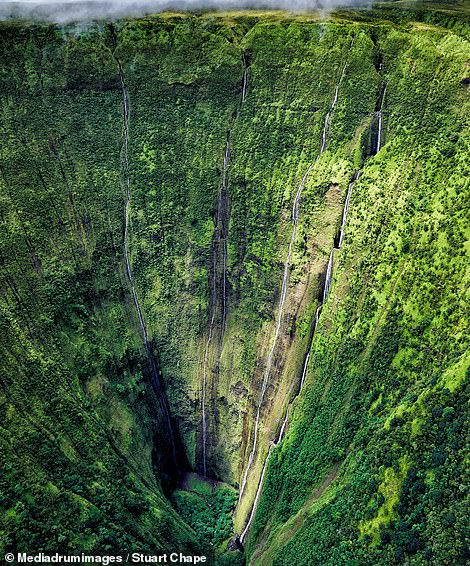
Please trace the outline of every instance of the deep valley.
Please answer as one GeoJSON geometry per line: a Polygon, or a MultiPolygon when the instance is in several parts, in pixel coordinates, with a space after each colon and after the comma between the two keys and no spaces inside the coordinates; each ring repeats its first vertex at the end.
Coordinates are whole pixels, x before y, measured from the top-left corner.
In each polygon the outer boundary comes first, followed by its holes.
{"type": "Polygon", "coordinates": [[[211,565],[457,565],[470,560],[468,419],[470,280],[470,13],[466,2],[432,3],[387,2],[357,9],[339,9],[328,14],[249,10],[194,13],[168,12],[145,17],[62,25],[21,20],[0,21],[0,412],[1,418],[0,555],[27,551],[100,554],[123,553],[205,555],[211,565]]]}

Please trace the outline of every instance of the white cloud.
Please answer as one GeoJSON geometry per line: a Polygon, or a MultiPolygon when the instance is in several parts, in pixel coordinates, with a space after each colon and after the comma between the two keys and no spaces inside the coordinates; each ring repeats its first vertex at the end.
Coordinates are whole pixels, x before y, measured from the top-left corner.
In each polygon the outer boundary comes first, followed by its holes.
{"type": "Polygon", "coordinates": [[[98,19],[112,19],[128,16],[135,16],[169,10],[181,11],[186,10],[259,8],[268,9],[286,9],[292,11],[302,11],[315,9],[330,10],[339,6],[349,6],[365,4],[366,2],[359,0],[60,0],[0,0],[0,20],[15,18],[37,19],[60,22],[79,21],[98,19]]]}

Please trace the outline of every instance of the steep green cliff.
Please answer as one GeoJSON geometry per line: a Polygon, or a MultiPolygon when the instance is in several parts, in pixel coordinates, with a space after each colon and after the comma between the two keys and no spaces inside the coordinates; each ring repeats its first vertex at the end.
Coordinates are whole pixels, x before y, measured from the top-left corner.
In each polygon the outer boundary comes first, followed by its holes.
{"type": "Polygon", "coordinates": [[[1,552],[35,549],[101,552],[119,550],[198,552],[221,564],[242,562],[240,551],[223,553],[232,534],[241,534],[249,564],[462,564],[466,561],[468,436],[469,174],[470,34],[465,14],[428,10],[410,13],[403,8],[336,13],[324,22],[316,16],[247,12],[203,15],[171,14],[120,22],[66,27],[3,23],[0,29],[0,137],[1,409],[2,423],[1,552]],[[188,471],[225,483],[210,486],[188,471]],[[343,216],[347,190],[351,188],[348,215],[343,216]],[[339,241],[341,221],[345,220],[344,240],[339,241]]]}
{"type": "Polygon", "coordinates": [[[468,551],[465,538],[468,527],[466,482],[468,478],[468,454],[464,448],[468,430],[468,276],[468,135],[469,95],[463,79],[468,76],[470,47],[466,41],[447,32],[416,23],[405,31],[382,27],[376,31],[387,89],[384,101],[385,145],[377,155],[367,160],[353,189],[344,244],[334,257],[334,273],[331,293],[323,308],[314,341],[303,392],[295,404],[287,437],[270,460],[265,486],[251,536],[252,562],[262,564],[291,564],[294,560],[307,564],[398,564],[409,563],[464,564],[468,551]]]}

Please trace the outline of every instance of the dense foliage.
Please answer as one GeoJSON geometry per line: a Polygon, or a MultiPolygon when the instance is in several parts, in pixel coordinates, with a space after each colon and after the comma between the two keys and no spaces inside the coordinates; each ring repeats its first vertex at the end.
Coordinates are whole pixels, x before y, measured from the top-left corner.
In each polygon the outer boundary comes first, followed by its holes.
{"type": "Polygon", "coordinates": [[[166,15],[114,24],[115,46],[109,25],[57,27],[11,23],[0,26],[0,396],[2,476],[0,480],[0,553],[31,549],[55,551],[160,550],[206,553],[222,564],[242,564],[242,554],[227,549],[234,528],[240,532],[248,516],[270,441],[277,437],[287,404],[295,398],[329,256],[339,227],[347,186],[357,172],[343,247],[335,254],[333,286],[313,341],[305,388],[291,407],[287,437],[272,453],[262,495],[245,552],[252,564],[464,564],[468,559],[468,446],[468,324],[470,47],[467,17],[433,8],[408,11],[404,6],[335,14],[327,24],[307,15],[264,14],[166,15]],[[266,359],[274,333],[283,270],[292,229],[292,200],[308,167],[313,164],[304,188],[279,339],[261,418],[259,444],[246,491],[231,523],[236,492],[225,484],[211,489],[206,481],[177,482],[176,474],[166,466],[167,440],[124,264],[123,227],[126,190],[122,159],[123,100],[119,61],[129,97],[130,230],[128,240],[134,280],[187,469],[201,471],[201,361],[208,343],[208,468],[211,475],[238,488],[247,460],[266,359]],[[226,140],[229,144],[228,168],[227,315],[216,338],[209,343],[214,238],[226,140]],[[373,156],[378,131],[378,106],[384,86],[382,150],[373,156]],[[338,99],[326,133],[326,150],[318,159],[325,122],[337,89],[338,99]]]}
{"type": "Polygon", "coordinates": [[[296,405],[289,435],[271,460],[264,491],[252,535],[253,562],[263,564],[290,564],[295,560],[307,564],[465,564],[468,560],[468,450],[464,439],[468,436],[468,206],[469,98],[464,76],[468,76],[470,45],[457,36],[416,24],[413,31],[381,28],[376,36],[387,84],[385,107],[387,143],[378,155],[367,160],[354,189],[344,247],[337,255],[333,291],[323,310],[319,329],[315,336],[306,387],[296,405]]]}

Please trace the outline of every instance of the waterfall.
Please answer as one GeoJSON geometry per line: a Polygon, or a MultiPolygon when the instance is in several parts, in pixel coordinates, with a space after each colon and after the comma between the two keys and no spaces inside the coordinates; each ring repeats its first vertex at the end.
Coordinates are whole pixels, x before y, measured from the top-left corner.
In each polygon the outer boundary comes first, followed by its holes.
{"type": "Polygon", "coordinates": [[[227,236],[228,226],[224,226],[222,217],[223,211],[223,202],[227,200],[227,194],[228,189],[227,182],[227,172],[230,148],[230,139],[228,139],[226,144],[223,163],[222,177],[222,181],[220,189],[218,204],[218,225],[219,241],[222,245],[223,266],[222,267],[223,280],[222,289],[222,322],[221,341],[225,329],[226,311],[226,299],[227,277],[227,236]]]}
{"type": "Polygon", "coordinates": [[[270,456],[275,446],[273,443],[269,448],[267,456],[265,460],[257,490],[254,501],[248,521],[244,529],[239,538],[240,542],[242,545],[250,528],[256,512],[257,507],[264,483],[264,479],[270,456]]]}
{"type": "MultiPolygon", "coordinates": [[[[131,290],[134,304],[137,314],[147,356],[151,366],[151,373],[152,385],[163,413],[171,446],[173,462],[176,466],[177,461],[176,452],[176,448],[168,403],[163,390],[155,360],[148,338],[148,334],[140,305],[134,284],[130,259],[129,245],[131,190],[129,160],[128,146],[129,140],[129,106],[127,89],[122,66],[114,51],[113,52],[114,58],[118,67],[120,79],[123,101],[123,121],[122,150],[121,157],[123,166],[125,187],[126,187],[126,196],[124,220],[124,253],[127,276],[131,290]]],[[[117,42],[114,30],[110,25],[110,30],[114,47],[116,49],[117,42]]]]}
{"type": "Polygon", "coordinates": [[[205,347],[203,365],[202,398],[201,402],[202,414],[202,448],[203,474],[205,478],[207,474],[207,427],[206,408],[207,386],[207,378],[209,351],[213,336],[216,318],[217,294],[217,246],[222,245],[222,308],[221,339],[224,332],[226,312],[226,273],[227,255],[226,238],[224,233],[223,218],[223,202],[227,188],[226,184],[228,163],[230,147],[230,140],[227,139],[224,155],[218,199],[217,214],[217,223],[215,228],[213,245],[212,264],[213,277],[212,278],[212,298],[211,313],[208,336],[205,347]]]}
{"type": "Polygon", "coordinates": [[[289,244],[287,257],[285,262],[280,297],[278,307],[276,325],[274,337],[268,356],[266,367],[264,372],[260,397],[257,408],[254,430],[254,436],[252,448],[245,471],[240,491],[239,500],[240,501],[245,489],[248,475],[250,469],[253,461],[257,446],[259,422],[263,403],[271,370],[275,352],[281,329],[283,311],[287,295],[289,274],[292,252],[296,236],[298,216],[298,208],[302,192],[307,178],[313,164],[311,164],[304,175],[295,196],[292,211],[292,215],[293,227],[289,244]]]}
{"type": "MultiPolygon", "coordinates": [[[[302,390],[305,380],[307,368],[308,366],[310,355],[310,348],[309,348],[306,355],[303,367],[300,385],[300,391],[302,390]]],[[[316,317],[317,319],[317,314],[316,317]]]]}
{"type": "Polygon", "coordinates": [[[322,306],[322,303],[320,303],[317,308],[315,314],[315,318],[313,327],[312,332],[312,338],[310,341],[306,356],[304,361],[299,390],[299,394],[302,389],[305,382],[306,374],[310,357],[311,349],[311,345],[313,341],[313,337],[315,333],[317,327],[322,306]]]}
{"type": "MultiPolygon", "coordinates": [[[[222,262],[222,298],[222,312],[220,330],[218,358],[220,358],[223,337],[225,329],[227,310],[227,240],[228,224],[226,227],[224,216],[228,198],[228,173],[230,150],[230,132],[229,130],[225,147],[217,205],[217,213],[216,224],[213,237],[212,269],[213,273],[212,282],[211,310],[208,336],[205,346],[203,362],[202,393],[201,405],[202,421],[202,458],[203,476],[207,477],[207,417],[206,408],[208,367],[210,346],[212,342],[215,327],[218,296],[217,274],[219,261],[218,256],[221,248],[222,262]]],[[[243,72],[241,101],[239,111],[245,100],[247,81],[245,56],[242,52],[243,72]]]]}
{"type": "Polygon", "coordinates": [[[306,357],[304,362],[299,390],[299,394],[302,389],[304,384],[308,365],[310,357],[311,348],[314,336],[317,328],[322,307],[328,297],[331,286],[332,275],[333,271],[333,260],[334,252],[340,249],[343,243],[348,212],[353,188],[358,178],[358,174],[355,174],[352,181],[349,183],[346,197],[343,209],[342,219],[338,244],[338,247],[333,247],[330,256],[327,268],[325,283],[322,299],[317,308],[315,315],[315,319],[312,331],[312,339],[309,345],[306,357]]]}
{"type": "Polygon", "coordinates": [[[281,427],[279,435],[278,440],[276,443],[276,445],[280,443],[283,438],[286,426],[287,426],[289,414],[289,406],[286,411],[286,414],[281,427]]]}
{"type": "MultiPolygon", "coordinates": [[[[313,341],[315,335],[323,305],[328,298],[332,279],[334,253],[342,247],[352,192],[356,182],[359,177],[359,173],[355,173],[349,184],[343,209],[341,225],[337,247],[333,246],[329,259],[322,299],[317,308],[311,338],[303,366],[298,396],[304,385],[313,341]]],[[[288,420],[290,403],[289,403],[277,442],[271,443],[263,467],[255,498],[248,521],[240,537],[240,542],[243,543],[245,539],[253,521],[262,489],[266,470],[272,451],[281,441],[284,435],[288,420]]],[[[332,109],[326,114],[322,136],[322,143],[319,155],[323,152],[326,146],[330,119],[338,98],[339,87],[347,66],[344,66],[338,86],[336,88],[332,109]]],[[[380,103],[379,114],[378,132],[376,148],[377,152],[380,150],[382,138],[382,109],[387,87],[385,84],[380,103]]],[[[307,177],[311,169],[312,164],[303,178],[295,199],[293,207],[294,235],[298,216],[298,201],[307,177]]],[[[240,498],[246,481],[248,471],[247,467],[241,491],[240,498]]],[[[249,466],[253,458],[254,448],[250,455],[249,466]]],[[[257,422],[259,419],[260,405],[258,405],[258,411],[257,422]]],[[[255,443],[257,436],[257,432],[255,428],[255,443]]],[[[382,63],[379,68],[382,70],[382,63]]]]}
{"type": "Polygon", "coordinates": [[[352,192],[357,176],[354,176],[353,181],[349,184],[346,198],[343,210],[342,220],[338,245],[338,249],[341,248],[344,237],[346,223],[350,202],[352,192]]]}
{"type": "Polygon", "coordinates": [[[383,115],[382,108],[386,93],[387,85],[385,85],[382,96],[380,106],[380,108],[378,112],[378,130],[376,148],[376,153],[378,153],[379,152],[381,148],[382,130],[383,115]]]}
{"type": "Polygon", "coordinates": [[[250,528],[256,512],[257,507],[264,483],[265,474],[266,472],[271,454],[274,448],[282,441],[286,426],[287,426],[289,414],[289,407],[288,407],[276,442],[272,442],[269,448],[267,456],[264,463],[262,472],[253,504],[248,521],[244,529],[239,538],[240,542],[242,545],[250,528]]]}
{"type": "Polygon", "coordinates": [[[268,356],[266,367],[264,372],[260,396],[258,404],[254,428],[254,434],[252,447],[244,474],[240,490],[239,501],[241,500],[246,486],[249,471],[253,462],[257,447],[259,423],[262,408],[276,348],[280,333],[285,303],[287,296],[289,273],[293,247],[296,239],[297,227],[299,212],[299,204],[306,181],[312,168],[319,158],[324,152],[326,148],[331,117],[337,104],[340,85],[343,79],[348,64],[345,64],[342,70],[340,78],[335,90],[334,98],[330,109],[325,116],[322,138],[322,142],[319,153],[313,163],[311,163],[304,175],[295,195],[292,208],[292,221],[293,225],[287,255],[284,266],[284,270],[276,320],[276,326],[273,341],[268,356]]]}
{"type": "MultiPolygon", "coordinates": [[[[319,320],[322,307],[328,296],[331,283],[333,257],[334,251],[341,247],[344,236],[344,232],[351,195],[355,183],[358,178],[356,174],[349,185],[343,211],[340,236],[338,248],[333,248],[330,257],[328,265],[325,285],[322,302],[318,306],[315,314],[315,318],[312,336],[304,363],[299,390],[299,394],[302,389],[304,384],[310,356],[313,339],[319,320]]],[[[264,464],[252,509],[247,523],[239,539],[242,545],[248,533],[254,518],[264,482],[265,475],[270,457],[273,450],[283,439],[289,416],[289,405],[288,407],[280,431],[277,441],[270,445],[264,464]]]]}
{"type": "Polygon", "coordinates": [[[215,306],[216,291],[217,287],[216,274],[216,267],[217,255],[214,247],[213,256],[213,300],[212,313],[210,321],[208,338],[206,343],[203,364],[202,404],[202,439],[203,461],[203,474],[205,478],[207,472],[206,455],[206,441],[207,433],[206,410],[206,396],[207,374],[207,369],[209,349],[212,339],[216,311],[215,306]]]}
{"type": "MultiPolygon", "coordinates": [[[[350,202],[352,191],[358,177],[359,175],[355,174],[352,181],[349,183],[346,197],[343,209],[342,219],[338,243],[338,247],[333,247],[329,257],[322,300],[321,305],[325,303],[329,295],[332,280],[333,270],[333,265],[334,253],[341,248],[344,237],[345,229],[350,202]]],[[[318,308],[316,317],[319,313],[318,308]]],[[[319,321],[316,318],[316,323],[319,321]]]]}
{"type": "Polygon", "coordinates": [[[378,116],[378,131],[376,147],[376,152],[377,154],[380,150],[381,144],[382,121],[382,113],[383,112],[379,111],[378,116]]]}
{"type": "Polygon", "coordinates": [[[332,272],[333,260],[335,248],[333,248],[330,254],[329,260],[327,268],[326,276],[323,295],[322,304],[323,302],[324,304],[328,297],[330,289],[332,276],[332,272]]]}
{"type": "Polygon", "coordinates": [[[243,104],[245,100],[246,95],[247,79],[247,68],[245,54],[246,53],[242,52],[243,73],[242,91],[242,95],[241,102],[243,104]]]}

